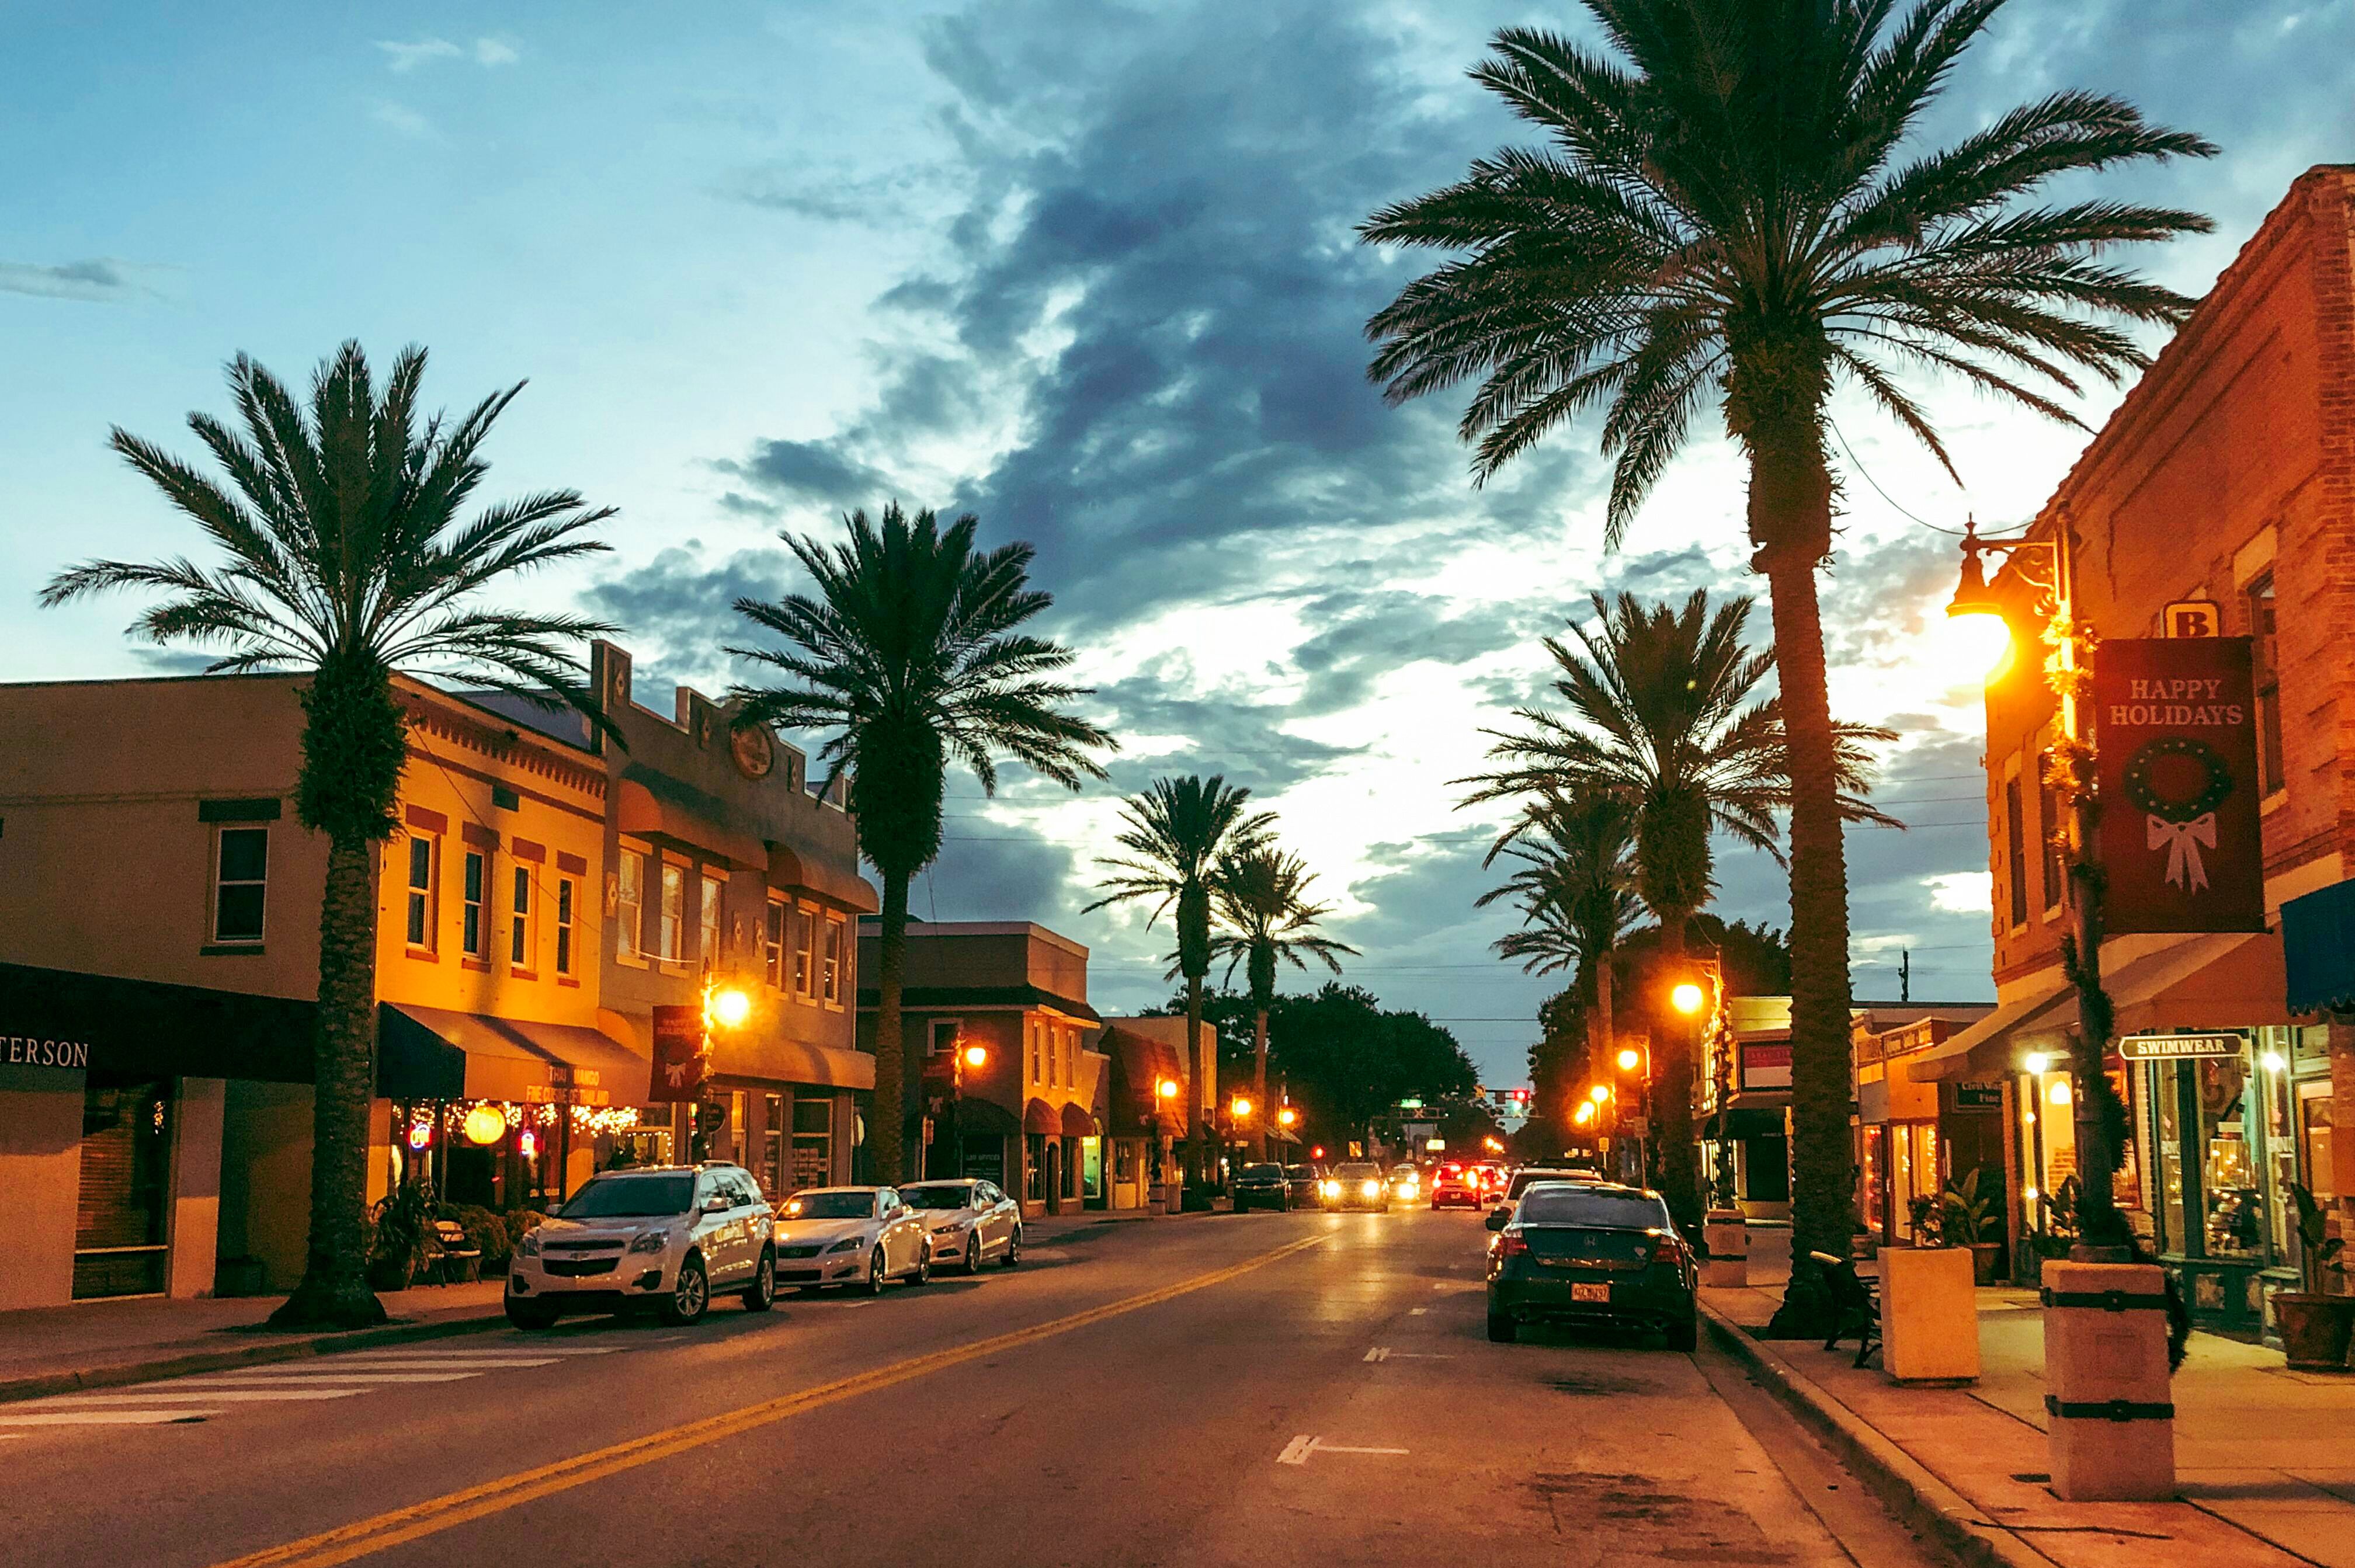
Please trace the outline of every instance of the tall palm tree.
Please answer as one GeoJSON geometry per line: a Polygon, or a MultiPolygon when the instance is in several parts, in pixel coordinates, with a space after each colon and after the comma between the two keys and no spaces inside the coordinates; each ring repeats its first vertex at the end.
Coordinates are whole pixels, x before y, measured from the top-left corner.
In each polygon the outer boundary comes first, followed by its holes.
{"type": "Polygon", "coordinates": [[[98,560],[59,573],[42,591],[46,606],[117,589],[161,593],[132,630],[156,644],[185,642],[218,651],[208,672],[305,671],[297,819],[330,843],[320,923],[313,1163],[305,1273],[272,1320],[273,1327],[360,1327],[386,1316],[365,1280],[368,1115],[376,1091],[376,849],[397,831],[394,808],[406,753],[407,721],[393,688],[395,671],[458,673],[474,684],[579,709],[602,727],[570,645],[610,628],[580,616],[524,614],[474,606],[476,591],[526,571],[606,549],[587,531],[613,514],[568,490],[542,491],[463,515],[488,468],[480,449],[522,384],[485,398],[453,423],[418,409],[425,350],[404,349],[379,393],[360,345],[350,341],[315,371],[307,404],[243,354],[228,369],[239,429],[200,412],[187,420],[228,485],[118,427],[110,444],[207,536],[221,559],[208,567],[186,557],[145,564],[98,560]]]}
{"type": "Polygon", "coordinates": [[[1945,148],[1907,146],[1965,52],[2004,0],[1921,0],[1900,14],[1895,0],[1584,0],[1610,53],[1532,27],[1503,29],[1472,75],[1546,139],[1476,161],[1465,180],[1378,212],[1360,229],[1365,240],[1466,252],[1409,285],[1368,327],[1379,346],[1370,371],[1394,401],[1478,379],[1460,427],[1483,480],[1564,421],[1600,408],[1603,449],[1616,460],[1604,537],[1614,545],[1710,404],[1748,462],[1751,564],[1768,578],[1790,746],[1794,996],[1795,1248],[1844,1251],[1852,1223],[1846,1114],[1849,987],[1838,740],[1829,711],[1816,575],[1833,547],[1829,397],[1845,379],[1952,469],[1942,440],[1898,367],[1951,375],[2004,402],[2076,423],[2062,402],[2086,371],[2114,382],[2148,358],[2134,339],[2102,317],[2174,326],[2193,302],[2095,258],[2105,248],[2209,229],[2200,214],[2107,197],[2022,207],[2049,180],[2143,160],[2213,155],[2204,139],[2156,125],[2117,97],[2064,90],[2003,113],[1945,148]]]}
{"type": "MultiPolygon", "coordinates": [[[[1774,813],[1791,805],[1790,763],[1779,699],[1758,694],[1775,660],[1743,643],[1752,601],[1739,595],[1712,609],[1703,589],[1678,606],[1594,595],[1595,622],[1572,628],[1584,656],[1553,637],[1543,643],[1558,669],[1553,689],[1568,707],[1567,717],[1528,707],[1518,711],[1521,732],[1490,731],[1497,770],[1474,779],[1467,805],[1502,798],[1544,801],[1581,795],[1610,795],[1621,802],[1632,827],[1635,891],[1657,922],[1667,970],[1673,972],[1684,951],[1691,918],[1715,892],[1713,833],[1781,859],[1774,813]]],[[[1680,1223],[1699,1224],[1700,1211],[1691,1125],[1693,1061],[1688,1030],[1672,1019],[1654,1030],[1654,1115],[1664,1194],[1680,1223]]],[[[1864,803],[1870,766],[1864,743],[1894,737],[1886,730],[1836,724],[1836,806],[1844,819],[1891,822],[1864,803]]],[[[1528,810],[1499,837],[1500,848],[1522,841],[1545,817],[1528,810]]]]}
{"type": "Polygon", "coordinates": [[[1524,924],[1493,944],[1500,956],[1520,961],[1525,972],[1540,976],[1567,969],[1595,1026],[1590,1032],[1594,1059],[1606,1072],[1614,1055],[1614,959],[1622,940],[1636,923],[1642,903],[1636,891],[1631,816],[1625,800],[1616,794],[1589,792],[1568,797],[1544,793],[1526,804],[1520,831],[1491,850],[1487,864],[1504,855],[1520,863],[1506,882],[1476,899],[1476,908],[1509,899],[1520,910],[1524,924]]]}
{"type": "Polygon", "coordinates": [[[911,881],[942,849],[945,781],[952,760],[964,765],[994,795],[1001,753],[1071,790],[1103,773],[1090,752],[1117,748],[1108,733],[1064,709],[1091,691],[1055,678],[1075,657],[1069,648],[1018,629],[1049,607],[1052,598],[1027,580],[1035,551],[1027,542],[976,549],[977,517],[964,513],[943,529],[930,508],[910,517],[893,501],[876,524],[856,510],[845,520],[846,537],[831,546],[815,537],[782,536],[817,589],[769,602],[740,597],[734,608],[751,623],[784,640],[784,647],[732,647],[728,651],[784,677],[784,685],[735,687],[737,726],[829,731],[817,754],[829,767],[827,785],[847,771],[862,851],[884,881],[879,942],[874,1154],[878,1179],[890,1184],[906,1179],[906,1140],[917,1106],[901,1018],[911,881]]]}
{"type": "Polygon", "coordinates": [[[1124,829],[1114,841],[1128,854],[1097,860],[1110,874],[1097,884],[1105,896],[1086,907],[1089,913],[1118,902],[1142,901],[1152,905],[1147,927],[1167,912],[1175,915],[1178,970],[1187,982],[1188,1178],[1198,1188],[1205,1183],[1209,1167],[1202,1115],[1205,1083],[1216,1093],[1216,1054],[1205,1072],[1198,1045],[1202,1016],[1201,990],[1212,956],[1210,877],[1220,858],[1263,847],[1274,819],[1272,813],[1249,810],[1249,788],[1227,784],[1221,775],[1159,778],[1123,806],[1124,829]]]}
{"type": "Polygon", "coordinates": [[[1313,877],[1303,859],[1264,844],[1228,852],[1214,866],[1209,880],[1215,913],[1227,928],[1212,935],[1210,958],[1226,957],[1228,982],[1239,963],[1243,965],[1254,1012],[1254,1158],[1266,1157],[1268,1026],[1280,962],[1306,972],[1308,957],[1319,960],[1336,976],[1341,972],[1339,955],[1355,955],[1357,950],[1315,931],[1332,906],[1310,901],[1305,891],[1313,877]]]}

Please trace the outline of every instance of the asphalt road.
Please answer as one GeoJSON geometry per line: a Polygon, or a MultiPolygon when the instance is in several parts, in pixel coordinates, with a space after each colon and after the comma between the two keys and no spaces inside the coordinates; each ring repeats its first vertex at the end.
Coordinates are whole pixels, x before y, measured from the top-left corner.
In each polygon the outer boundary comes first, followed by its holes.
{"type": "Polygon", "coordinates": [[[1021,1268],[890,1289],[879,1300],[787,1296],[764,1317],[726,1304],[693,1330],[588,1319],[540,1336],[508,1331],[0,1408],[0,1562],[44,1568],[498,1564],[1839,1564],[1902,1568],[1945,1561],[1904,1535],[1732,1361],[1637,1341],[1534,1334],[1509,1347],[1484,1339],[1479,1217],[1415,1211],[1383,1215],[1268,1215],[1087,1226],[1028,1253],[1021,1268]]]}

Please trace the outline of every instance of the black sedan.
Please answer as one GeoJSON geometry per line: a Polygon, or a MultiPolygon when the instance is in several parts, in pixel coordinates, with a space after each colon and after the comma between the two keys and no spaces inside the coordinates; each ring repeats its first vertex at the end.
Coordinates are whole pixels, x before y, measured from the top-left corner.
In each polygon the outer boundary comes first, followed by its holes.
{"type": "Polygon", "coordinates": [[[1293,1207],[1293,1187],[1290,1176],[1283,1165],[1272,1162],[1244,1164],[1235,1176],[1233,1182],[1233,1201],[1236,1211],[1241,1212],[1255,1207],[1286,1211],[1293,1207]]]}
{"type": "Polygon", "coordinates": [[[1513,1208],[1492,1211],[1487,1272],[1487,1333],[1491,1341],[1512,1342],[1521,1323],[1542,1320],[1662,1331],[1671,1349],[1689,1351],[1697,1347],[1697,1264],[1656,1191],[1599,1182],[1543,1182],[1530,1186],[1513,1208]]]}

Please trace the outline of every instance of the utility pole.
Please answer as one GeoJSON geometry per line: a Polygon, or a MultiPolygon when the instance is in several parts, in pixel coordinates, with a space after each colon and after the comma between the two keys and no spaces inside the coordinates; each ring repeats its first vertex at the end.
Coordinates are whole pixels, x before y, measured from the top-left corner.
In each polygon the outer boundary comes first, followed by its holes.
{"type": "Polygon", "coordinates": [[[1902,949],[1900,972],[1901,977],[1901,1003],[1910,1003],[1910,949],[1902,949]]]}

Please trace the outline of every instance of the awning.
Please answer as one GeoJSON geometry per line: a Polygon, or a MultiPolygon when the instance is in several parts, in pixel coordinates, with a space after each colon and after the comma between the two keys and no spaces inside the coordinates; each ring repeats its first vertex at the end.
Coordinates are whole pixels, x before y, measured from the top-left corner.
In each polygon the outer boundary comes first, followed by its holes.
{"type": "Polygon", "coordinates": [[[715,1030],[710,1050],[711,1072],[716,1076],[747,1078],[789,1083],[870,1090],[874,1087],[875,1058],[869,1053],[851,1049],[807,1042],[749,1028],[738,1030],[715,1030]]]}
{"type": "Polygon", "coordinates": [[[772,840],[766,844],[768,878],[772,886],[807,891],[859,913],[877,913],[880,901],[875,889],[857,871],[855,848],[849,868],[830,865],[815,857],[804,857],[788,846],[772,840]]]}
{"type": "Polygon", "coordinates": [[[69,1072],[87,1070],[300,1083],[312,1083],[315,1007],[312,1002],[0,962],[0,1065],[69,1072]]]}
{"type": "Polygon", "coordinates": [[[721,805],[663,776],[650,773],[635,776],[626,774],[613,784],[612,808],[616,827],[624,835],[692,849],[724,859],[738,868],[765,869],[770,859],[764,841],[720,825],[721,805]]]}
{"type": "Polygon", "coordinates": [[[1028,1102],[1023,1119],[1024,1132],[1049,1136],[1060,1136],[1062,1125],[1061,1115],[1042,1100],[1035,1097],[1028,1102]]]}
{"type": "MultiPolygon", "coordinates": [[[[2274,933],[2194,934],[2104,972],[2104,984],[2113,1004],[2116,1036],[2189,1029],[2235,1029],[2289,1022],[2281,938],[2274,933]]],[[[2017,1050],[2028,1047],[2061,1049],[2078,1026],[2077,997],[2054,969],[2048,972],[2054,985],[2035,998],[2000,1006],[1985,1019],[1927,1052],[1902,1060],[1913,1082],[1996,1079],[2017,1070],[2017,1050]]]]}
{"type": "Polygon", "coordinates": [[[1024,1130],[1022,1125],[1009,1110],[995,1102],[965,1094],[956,1101],[956,1125],[962,1136],[1019,1136],[1024,1130]]]}
{"type": "Polygon", "coordinates": [[[394,1099],[480,1099],[606,1106],[645,1104],[650,1096],[651,1060],[594,1028],[505,1019],[405,1004],[379,1006],[378,1093],[394,1099]]]}
{"type": "Polygon", "coordinates": [[[1094,1117],[1084,1108],[1075,1104],[1066,1104],[1060,1110],[1060,1129],[1062,1136],[1082,1138],[1098,1136],[1099,1126],[1094,1117]]]}
{"type": "Polygon", "coordinates": [[[2309,1014],[2328,1009],[2355,1007],[2355,880],[2344,880],[2286,902],[2281,907],[2281,934],[2285,953],[2286,1004],[2292,1013],[2309,1014]]]}
{"type": "Polygon", "coordinates": [[[1110,1083],[1106,1104],[1112,1134],[1118,1136],[1143,1136],[1162,1129],[1158,1117],[1166,1117],[1173,1128],[1183,1121],[1184,1104],[1182,1094],[1168,1101],[1166,1113],[1157,1094],[1157,1085],[1164,1078],[1181,1084],[1186,1081],[1176,1051],[1167,1043],[1114,1026],[1106,1028],[1096,1047],[1110,1059],[1110,1083]]]}

